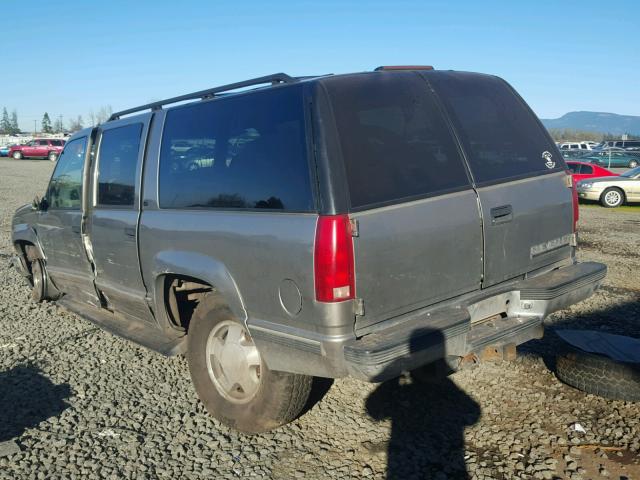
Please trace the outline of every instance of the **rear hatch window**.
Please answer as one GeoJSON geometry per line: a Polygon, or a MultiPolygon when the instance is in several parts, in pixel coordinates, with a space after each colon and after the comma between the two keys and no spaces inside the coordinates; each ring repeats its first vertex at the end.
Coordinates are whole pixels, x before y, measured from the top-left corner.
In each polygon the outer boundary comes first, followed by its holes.
{"type": "Polygon", "coordinates": [[[461,190],[469,187],[470,183],[459,151],[453,137],[424,80],[414,72],[357,75],[327,79],[325,84],[333,110],[345,167],[352,210],[367,208],[461,190]]]}
{"type": "Polygon", "coordinates": [[[524,102],[504,80],[492,76],[455,72],[431,72],[424,75],[428,80],[445,106],[459,136],[466,153],[474,180],[480,185],[555,171],[565,167],[555,145],[533,113],[524,102]]]}

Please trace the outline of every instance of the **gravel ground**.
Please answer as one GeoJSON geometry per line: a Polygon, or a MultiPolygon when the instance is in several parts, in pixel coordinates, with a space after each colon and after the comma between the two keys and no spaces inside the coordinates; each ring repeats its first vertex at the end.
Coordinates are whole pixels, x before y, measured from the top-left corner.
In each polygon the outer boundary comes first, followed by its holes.
{"type": "MultiPolygon", "coordinates": [[[[52,303],[33,305],[28,298],[28,290],[14,269],[9,267],[11,216],[15,208],[43,191],[52,168],[51,162],[0,160],[0,291],[0,442],[15,441],[20,452],[9,454],[12,443],[0,444],[0,479],[45,478],[347,478],[497,478],[616,478],[640,479],[640,405],[610,401],[580,392],[560,383],[545,365],[559,346],[553,328],[585,327],[640,337],[640,206],[637,212],[608,210],[596,206],[582,208],[580,258],[606,262],[610,270],[604,288],[589,300],[548,318],[549,332],[545,339],[523,345],[517,362],[484,365],[455,374],[436,384],[405,378],[374,386],[349,379],[336,380],[323,399],[287,428],[250,438],[225,428],[207,416],[190,383],[186,361],[181,357],[168,359],[106,333],[52,303]],[[587,432],[581,434],[571,428],[577,421],[587,432]]],[[[331,382],[317,382],[319,396],[331,382]]]]}

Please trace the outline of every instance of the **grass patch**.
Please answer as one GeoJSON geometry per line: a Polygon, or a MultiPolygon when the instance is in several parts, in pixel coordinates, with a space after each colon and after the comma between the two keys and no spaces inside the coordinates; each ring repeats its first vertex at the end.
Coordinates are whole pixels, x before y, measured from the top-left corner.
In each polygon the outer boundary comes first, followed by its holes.
{"type": "MultiPolygon", "coordinates": [[[[622,211],[626,211],[636,213],[640,213],[640,204],[634,204],[630,205],[625,205],[609,210],[622,211]]],[[[606,208],[597,203],[580,203],[580,208],[589,208],[606,209],[606,208]]]]}

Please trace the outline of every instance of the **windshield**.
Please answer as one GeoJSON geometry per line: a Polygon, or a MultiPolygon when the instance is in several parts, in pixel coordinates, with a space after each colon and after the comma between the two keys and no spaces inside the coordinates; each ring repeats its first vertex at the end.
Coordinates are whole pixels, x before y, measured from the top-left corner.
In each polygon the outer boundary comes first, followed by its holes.
{"type": "Polygon", "coordinates": [[[621,174],[620,176],[622,177],[633,178],[639,175],[640,175],[640,167],[636,167],[621,174]]]}

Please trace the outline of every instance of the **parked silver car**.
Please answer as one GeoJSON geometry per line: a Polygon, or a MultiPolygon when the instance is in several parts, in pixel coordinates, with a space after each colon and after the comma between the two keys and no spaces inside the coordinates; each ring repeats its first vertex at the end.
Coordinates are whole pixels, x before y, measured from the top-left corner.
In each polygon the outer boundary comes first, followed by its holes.
{"type": "Polygon", "coordinates": [[[207,409],[221,421],[242,431],[257,432],[277,427],[298,416],[309,399],[313,376],[337,378],[350,375],[368,381],[380,381],[438,360],[456,368],[465,361],[512,351],[516,345],[542,336],[544,317],[590,296],[604,279],[607,267],[598,263],[578,263],[575,256],[578,204],[561,154],[536,116],[508,84],[495,76],[409,67],[354,74],[297,78],[278,74],[186,95],[116,113],[106,123],[73,134],[59,159],[44,196],[15,212],[12,229],[17,262],[30,280],[35,301],[48,298],[122,336],[171,356],[185,351],[195,388],[207,409]]]}
{"type": "Polygon", "coordinates": [[[640,202],[640,166],[622,173],[618,176],[612,177],[602,177],[585,180],[578,182],[577,187],[578,195],[580,199],[599,201],[604,207],[613,208],[620,206],[627,202],[640,202]]]}

